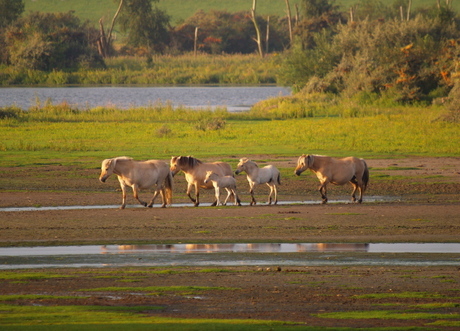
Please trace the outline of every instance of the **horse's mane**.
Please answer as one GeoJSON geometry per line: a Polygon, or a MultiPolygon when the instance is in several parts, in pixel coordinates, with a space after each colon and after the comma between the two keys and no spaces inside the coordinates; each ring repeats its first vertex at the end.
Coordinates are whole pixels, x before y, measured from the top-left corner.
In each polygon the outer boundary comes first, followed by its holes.
{"type": "Polygon", "coordinates": [[[250,163],[254,165],[258,168],[259,167],[257,163],[256,162],[249,159],[245,157],[243,158],[242,159],[241,157],[240,162],[245,163],[250,163]]]}
{"type": "Polygon", "coordinates": [[[196,166],[203,163],[200,160],[190,156],[182,156],[180,157],[179,158],[179,165],[182,166],[188,165],[190,168],[194,168],[196,166]]]}
{"type": "Polygon", "coordinates": [[[122,156],[114,158],[114,160],[118,161],[129,160],[133,160],[133,158],[125,156],[122,156]]]}

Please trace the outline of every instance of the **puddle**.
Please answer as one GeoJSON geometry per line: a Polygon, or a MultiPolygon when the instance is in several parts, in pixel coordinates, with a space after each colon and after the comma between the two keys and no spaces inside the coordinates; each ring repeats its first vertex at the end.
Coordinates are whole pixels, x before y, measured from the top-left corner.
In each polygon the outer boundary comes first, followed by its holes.
{"type": "Polygon", "coordinates": [[[0,248],[0,269],[40,268],[51,267],[90,267],[151,266],[231,266],[240,265],[255,266],[272,265],[289,266],[330,265],[416,265],[424,266],[443,265],[458,265],[460,261],[460,243],[405,243],[387,244],[383,243],[369,244],[339,243],[244,243],[204,244],[130,245],[110,245],[64,246],[12,247],[0,248]]]}
{"type": "MultiPolygon", "coordinates": [[[[33,211],[42,211],[65,210],[79,210],[102,209],[117,209],[121,206],[119,205],[99,205],[77,206],[54,206],[32,207],[8,207],[0,208],[0,212],[10,212],[33,211]]],[[[373,203],[380,202],[390,202],[399,201],[401,197],[375,196],[365,197],[365,202],[373,203]]],[[[301,204],[312,205],[321,204],[321,200],[310,200],[306,201],[278,201],[278,205],[284,205],[301,204]]],[[[346,204],[351,203],[349,199],[345,200],[329,200],[327,204],[346,204]]],[[[168,208],[177,207],[193,207],[193,203],[181,203],[177,204],[173,204],[168,208]]],[[[138,204],[134,205],[127,205],[126,208],[146,208],[138,204]]],[[[201,203],[200,206],[205,207],[211,206],[211,203],[201,203]]],[[[161,204],[157,204],[152,207],[155,208],[159,208],[161,204]]],[[[243,206],[249,206],[249,203],[242,203],[243,206]]],[[[260,206],[267,205],[266,203],[259,203],[260,206]]]]}

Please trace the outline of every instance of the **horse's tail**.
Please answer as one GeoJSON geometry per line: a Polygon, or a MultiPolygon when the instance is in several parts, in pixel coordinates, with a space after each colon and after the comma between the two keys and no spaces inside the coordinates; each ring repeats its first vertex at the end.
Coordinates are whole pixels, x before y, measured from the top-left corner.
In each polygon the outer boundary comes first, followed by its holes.
{"type": "Polygon", "coordinates": [[[363,159],[362,161],[364,165],[364,170],[362,178],[363,186],[363,191],[365,191],[369,182],[369,170],[367,164],[363,159]]]}
{"type": "Polygon", "coordinates": [[[280,173],[278,172],[277,176],[277,180],[276,178],[278,185],[281,185],[280,173]]]}
{"type": "Polygon", "coordinates": [[[164,185],[165,199],[166,205],[171,205],[172,203],[172,196],[173,182],[173,178],[171,170],[170,172],[169,170],[168,174],[165,179],[164,185]]]}

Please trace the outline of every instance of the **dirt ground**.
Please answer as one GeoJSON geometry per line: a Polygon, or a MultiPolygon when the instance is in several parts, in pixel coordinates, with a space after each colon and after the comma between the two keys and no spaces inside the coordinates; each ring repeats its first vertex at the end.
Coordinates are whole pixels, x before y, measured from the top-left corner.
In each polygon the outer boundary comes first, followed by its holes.
{"type": "MultiPolygon", "coordinates": [[[[80,169],[53,164],[37,168],[18,168],[0,169],[0,208],[15,207],[31,207],[44,208],[37,211],[7,211],[0,209],[0,246],[34,245],[166,243],[267,242],[342,242],[347,243],[410,242],[460,242],[460,158],[431,158],[377,159],[367,160],[371,170],[371,181],[362,205],[340,202],[349,199],[350,187],[329,187],[329,198],[332,203],[321,205],[316,179],[310,172],[296,178],[292,173],[296,160],[258,156],[253,160],[266,160],[282,169],[282,184],[279,197],[283,204],[268,207],[264,202],[269,189],[261,186],[256,189],[259,205],[237,207],[231,206],[207,207],[214,197],[211,191],[202,192],[202,207],[178,207],[183,203],[189,203],[185,194],[185,182],[182,174],[176,175],[173,206],[166,208],[145,208],[136,206],[133,197],[129,196],[127,209],[110,208],[45,210],[47,206],[85,206],[118,205],[122,202],[116,179],[111,177],[106,185],[98,182],[99,169],[80,169]]],[[[84,293],[88,298],[60,300],[59,304],[114,305],[158,305],[164,308],[151,314],[162,316],[197,318],[240,318],[291,321],[312,326],[345,326],[365,328],[387,326],[425,326],[446,330],[460,328],[458,292],[460,281],[460,256],[457,266],[351,267],[315,266],[311,267],[261,268],[240,266],[205,272],[198,267],[176,267],[174,272],[152,272],[159,268],[129,268],[137,277],[134,281],[136,287],[185,285],[192,286],[226,286],[236,290],[209,290],[202,294],[186,295],[140,295],[136,293],[102,291],[84,293]],[[429,304],[436,304],[433,313],[445,314],[445,317],[407,319],[401,318],[387,319],[357,318],[339,319],[324,313],[386,310],[397,312],[404,310],[426,311],[429,304]],[[393,295],[409,292],[427,293],[424,297],[393,295]],[[375,294],[389,294],[375,298],[375,294]]],[[[57,269],[52,271],[63,276],[52,281],[38,280],[20,283],[1,280],[0,294],[41,293],[68,295],[82,289],[116,286],[125,286],[120,278],[95,277],[103,273],[116,272],[110,268],[101,269],[57,269]],[[85,276],[63,277],[76,274],[85,276]]],[[[238,186],[243,203],[250,201],[245,176],[239,175],[238,186]]],[[[39,304],[56,304],[56,300],[46,299],[39,304]]],[[[26,302],[18,300],[18,304],[37,304],[31,300],[26,302]]],[[[146,201],[150,193],[144,192],[142,196],[146,201]]],[[[116,270],[121,273],[129,270],[116,270]]]]}

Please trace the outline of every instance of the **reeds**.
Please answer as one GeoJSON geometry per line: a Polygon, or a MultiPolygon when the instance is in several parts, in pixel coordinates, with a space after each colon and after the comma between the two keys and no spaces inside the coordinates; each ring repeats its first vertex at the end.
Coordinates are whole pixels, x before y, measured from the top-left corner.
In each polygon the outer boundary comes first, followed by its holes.
{"type": "Polygon", "coordinates": [[[200,54],[196,56],[188,54],[178,56],[154,56],[151,61],[144,57],[117,57],[106,60],[107,69],[89,70],[82,70],[73,72],[55,71],[49,72],[34,70],[27,70],[10,67],[3,67],[0,74],[0,85],[6,86],[13,85],[38,85],[59,86],[72,84],[87,85],[120,85],[127,84],[148,85],[228,84],[276,84],[276,74],[278,58],[275,54],[262,59],[255,55],[212,55],[200,54]]]}

